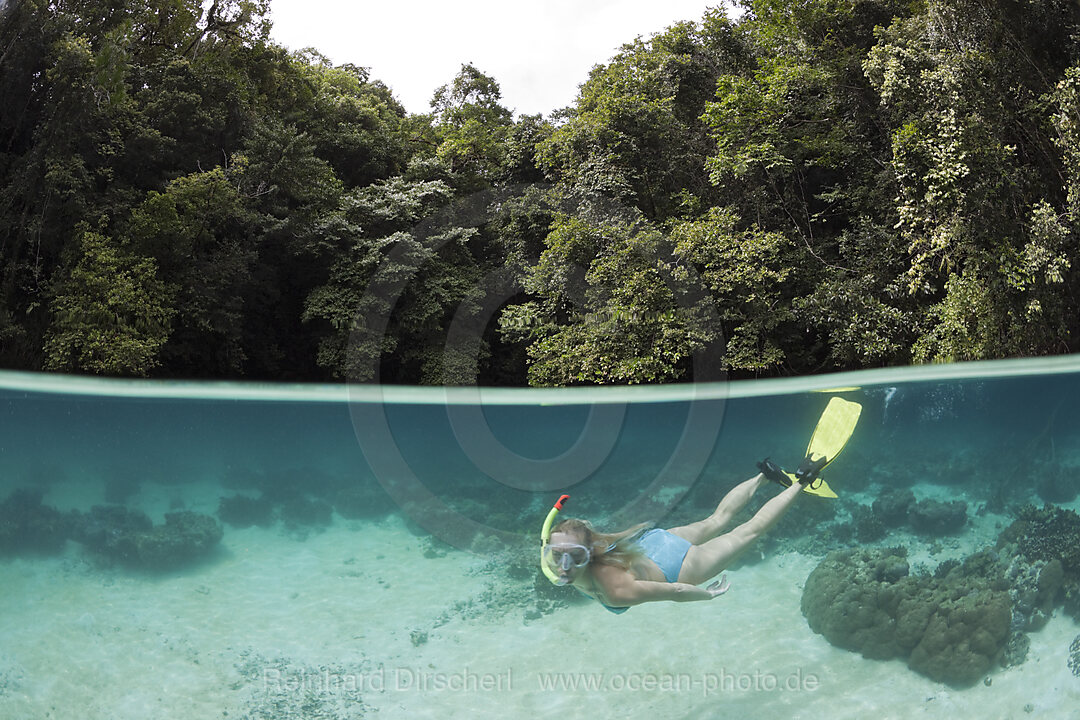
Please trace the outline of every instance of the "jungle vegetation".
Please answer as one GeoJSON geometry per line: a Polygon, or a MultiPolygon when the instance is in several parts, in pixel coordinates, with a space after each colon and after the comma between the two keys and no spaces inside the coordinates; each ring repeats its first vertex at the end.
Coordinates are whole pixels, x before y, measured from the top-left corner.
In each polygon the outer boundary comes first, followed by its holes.
{"type": "Polygon", "coordinates": [[[0,17],[0,367],[122,376],[511,385],[643,383],[820,373],[832,370],[1073,352],[1080,330],[1080,5],[1073,0],[742,0],[738,20],[719,9],[627,44],[583,79],[575,103],[548,116],[519,116],[503,105],[498,82],[473,65],[449,69],[426,114],[409,114],[365,67],[333,64],[315,50],[292,52],[271,41],[267,0],[9,0],[0,17]]]}

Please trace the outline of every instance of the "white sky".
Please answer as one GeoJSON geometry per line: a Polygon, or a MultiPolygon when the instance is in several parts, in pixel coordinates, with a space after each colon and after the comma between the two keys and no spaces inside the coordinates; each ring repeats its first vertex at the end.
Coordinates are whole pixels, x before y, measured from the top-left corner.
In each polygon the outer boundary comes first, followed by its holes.
{"type": "Polygon", "coordinates": [[[593,65],[607,62],[623,43],[651,35],[680,20],[699,21],[708,7],[721,5],[719,0],[540,0],[527,3],[510,0],[271,0],[272,38],[293,50],[314,47],[336,64],[350,63],[370,68],[372,78],[385,82],[410,113],[426,113],[435,88],[452,81],[463,64],[470,62],[500,83],[503,105],[519,114],[545,114],[571,104],[593,65]]]}

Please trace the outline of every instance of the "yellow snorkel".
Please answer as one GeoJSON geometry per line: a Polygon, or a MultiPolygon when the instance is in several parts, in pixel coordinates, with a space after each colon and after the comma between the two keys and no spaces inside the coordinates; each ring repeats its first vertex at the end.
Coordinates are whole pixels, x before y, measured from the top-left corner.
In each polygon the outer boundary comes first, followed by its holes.
{"type": "Polygon", "coordinates": [[[543,524],[541,534],[541,568],[546,577],[555,585],[561,585],[565,584],[549,565],[545,559],[544,550],[550,539],[551,527],[555,519],[563,507],[563,504],[569,499],[569,495],[564,494],[558,499],[549,512],[543,524]]]}

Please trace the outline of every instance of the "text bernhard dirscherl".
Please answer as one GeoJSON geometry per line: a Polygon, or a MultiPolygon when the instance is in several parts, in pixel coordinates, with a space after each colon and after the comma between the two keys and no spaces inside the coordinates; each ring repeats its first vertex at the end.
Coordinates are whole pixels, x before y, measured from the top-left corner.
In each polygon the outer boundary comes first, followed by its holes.
{"type": "Polygon", "coordinates": [[[274,668],[265,669],[263,675],[264,688],[269,691],[281,693],[302,692],[427,692],[498,692],[512,690],[513,678],[511,667],[499,672],[479,672],[467,667],[461,670],[449,672],[427,669],[403,667],[390,668],[380,667],[368,672],[339,672],[324,669],[316,672],[287,672],[274,668]]]}

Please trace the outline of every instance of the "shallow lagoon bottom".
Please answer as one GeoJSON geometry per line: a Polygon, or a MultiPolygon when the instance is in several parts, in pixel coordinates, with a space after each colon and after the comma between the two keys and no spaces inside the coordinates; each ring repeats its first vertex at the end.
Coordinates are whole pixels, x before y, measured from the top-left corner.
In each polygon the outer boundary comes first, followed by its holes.
{"type": "MultiPolygon", "coordinates": [[[[177,573],[150,576],[100,564],[72,542],[59,557],[5,559],[0,566],[0,715],[10,719],[190,717],[266,718],[457,717],[635,717],[712,718],[720,711],[748,718],[897,718],[949,716],[963,718],[1080,718],[1080,681],[1067,668],[1068,641],[1080,628],[1060,613],[1032,637],[1027,661],[969,689],[954,690],[910,672],[901,661],[872,661],[836,648],[810,630],[799,609],[803,582],[821,558],[796,552],[778,552],[731,572],[732,592],[710,603],[642,605],[619,617],[591,603],[577,602],[536,618],[525,615],[532,581],[510,579],[500,570],[498,554],[483,557],[438,546],[400,515],[392,514],[372,523],[335,518],[330,526],[302,537],[281,527],[228,529],[214,557],[177,573]]],[[[962,555],[992,536],[999,519],[989,516],[943,552],[962,555]]],[[[217,489],[207,488],[205,505],[217,505],[217,489]]]]}

